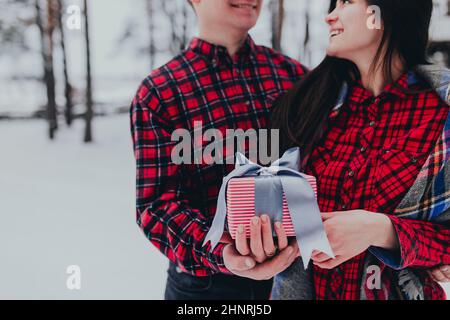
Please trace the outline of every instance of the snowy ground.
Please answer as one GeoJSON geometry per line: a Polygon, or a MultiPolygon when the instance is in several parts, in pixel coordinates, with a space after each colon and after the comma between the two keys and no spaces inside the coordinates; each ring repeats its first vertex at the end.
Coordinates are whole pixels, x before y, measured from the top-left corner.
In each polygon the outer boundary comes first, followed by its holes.
{"type": "Polygon", "coordinates": [[[166,259],[149,244],[135,223],[134,204],[134,164],[127,115],[95,120],[95,145],[87,146],[82,144],[82,122],[76,123],[76,127],[70,130],[64,128],[58,134],[57,142],[51,143],[45,138],[46,126],[42,121],[0,122],[0,143],[2,150],[0,170],[0,299],[10,298],[53,299],[162,299],[165,280],[166,259]],[[66,270],[69,265],[78,265],[81,269],[81,291],[73,291],[66,289],[66,270]]]}
{"type": "Polygon", "coordinates": [[[0,122],[0,142],[2,153],[0,164],[0,299],[162,299],[165,282],[166,259],[149,244],[134,223],[134,164],[127,115],[112,117],[95,119],[95,132],[96,144],[88,146],[82,144],[82,123],[78,122],[72,130],[62,128],[58,133],[57,140],[52,143],[47,140],[45,123],[41,121],[0,122]],[[69,291],[66,286],[67,275],[66,270],[69,265],[78,265],[81,269],[81,291],[69,291]]]}

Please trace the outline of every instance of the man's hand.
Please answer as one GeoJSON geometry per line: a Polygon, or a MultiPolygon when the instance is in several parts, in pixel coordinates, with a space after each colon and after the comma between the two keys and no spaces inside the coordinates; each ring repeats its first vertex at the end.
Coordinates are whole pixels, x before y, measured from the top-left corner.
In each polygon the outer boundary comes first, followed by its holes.
{"type": "Polygon", "coordinates": [[[257,280],[267,280],[288,268],[300,254],[296,241],[294,239],[289,244],[284,230],[280,222],[275,223],[275,229],[278,240],[278,254],[273,238],[271,225],[269,217],[267,215],[260,217],[253,218],[250,229],[250,240],[247,239],[245,229],[242,225],[238,227],[235,244],[228,244],[224,249],[223,254],[225,265],[232,273],[240,276],[257,280]]]}
{"type": "Polygon", "coordinates": [[[444,265],[436,268],[428,272],[432,279],[437,282],[450,282],[450,266],[446,265],[444,265]]]}

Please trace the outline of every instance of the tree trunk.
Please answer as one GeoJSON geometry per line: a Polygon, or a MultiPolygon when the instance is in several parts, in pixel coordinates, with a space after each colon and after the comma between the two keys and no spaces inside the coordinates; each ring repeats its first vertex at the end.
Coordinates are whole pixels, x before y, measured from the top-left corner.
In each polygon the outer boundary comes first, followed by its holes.
{"type": "Polygon", "coordinates": [[[36,18],[36,23],[39,29],[41,37],[41,51],[44,67],[44,81],[46,86],[47,102],[46,113],[49,126],[49,138],[54,139],[56,131],[58,127],[57,120],[57,113],[56,98],[55,81],[53,63],[53,33],[55,25],[55,15],[53,0],[46,0],[47,18],[47,22],[45,27],[43,21],[40,0],[35,0],[36,18]]]}
{"type": "Polygon", "coordinates": [[[65,110],[65,117],[66,123],[69,127],[72,123],[73,119],[73,115],[72,111],[73,107],[72,94],[72,87],[69,80],[67,64],[67,56],[65,44],[65,38],[64,25],[62,19],[64,7],[63,0],[57,0],[58,8],[58,25],[60,33],[60,43],[62,51],[63,59],[63,68],[65,84],[65,89],[64,91],[66,103],[65,110]]]}
{"type": "Polygon", "coordinates": [[[91,65],[90,49],[89,26],[89,18],[87,0],[84,0],[84,9],[85,31],[85,35],[86,57],[86,107],[85,120],[86,124],[85,129],[84,142],[88,143],[93,141],[92,134],[93,107],[92,88],[91,65]]]}
{"type": "Polygon", "coordinates": [[[282,36],[284,17],[284,0],[271,0],[270,5],[272,16],[271,20],[272,30],[272,47],[277,51],[281,51],[281,46],[282,36]]]}
{"type": "Polygon", "coordinates": [[[178,37],[177,22],[177,12],[176,3],[172,0],[164,0],[161,2],[162,6],[162,10],[167,17],[171,22],[170,35],[170,42],[169,49],[172,54],[176,54],[179,52],[180,46],[181,41],[179,35],[178,37]]]}
{"type": "Polygon", "coordinates": [[[188,39],[187,31],[188,31],[188,9],[189,4],[185,1],[183,1],[182,4],[182,33],[180,46],[180,50],[184,50],[186,47],[188,39]]]}
{"type": "Polygon", "coordinates": [[[155,29],[154,18],[154,0],[147,0],[146,3],[147,14],[149,29],[149,46],[150,66],[150,70],[153,70],[155,65],[155,42],[154,33],[155,29]]]}
{"type": "Polygon", "coordinates": [[[303,46],[303,56],[298,60],[303,61],[308,65],[311,65],[312,61],[312,56],[310,48],[310,7],[309,2],[308,2],[305,7],[305,32],[303,46]]]}

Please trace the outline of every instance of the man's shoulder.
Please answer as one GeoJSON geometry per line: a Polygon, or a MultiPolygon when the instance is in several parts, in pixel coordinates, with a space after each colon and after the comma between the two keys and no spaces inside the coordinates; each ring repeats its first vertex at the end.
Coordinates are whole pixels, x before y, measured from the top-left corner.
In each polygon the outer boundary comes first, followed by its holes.
{"type": "Polygon", "coordinates": [[[142,81],[138,90],[138,94],[143,100],[151,94],[160,100],[164,100],[166,96],[170,98],[177,89],[180,80],[185,79],[189,76],[189,65],[195,62],[195,56],[190,56],[189,51],[183,51],[164,64],[150,72],[142,81]]]}
{"type": "Polygon", "coordinates": [[[193,60],[194,56],[190,56],[188,51],[184,51],[167,62],[163,65],[153,70],[144,80],[145,83],[152,87],[157,88],[163,88],[169,85],[174,85],[177,80],[183,78],[187,76],[189,71],[189,64],[193,63],[192,58],[193,60]]]}
{"type": "Polygon", "coordinates": [[[303,74],[307,73],[308,69],[299,61],[269,47],[261,45],[256,45],[256,55],[257,61],[262,63],[267,62],[271,63],[276,66],[282,68],[289,69],[299,76],[303,75],[303,74]]]}

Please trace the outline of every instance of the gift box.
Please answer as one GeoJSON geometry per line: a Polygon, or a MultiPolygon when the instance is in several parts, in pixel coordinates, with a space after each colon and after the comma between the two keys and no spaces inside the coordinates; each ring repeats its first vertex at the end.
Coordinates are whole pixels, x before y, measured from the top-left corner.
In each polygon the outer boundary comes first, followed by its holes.
{"type": "MultiPolygon", "coordinates": [[[[250,237],[250,227],[251,219],[256,215],[255,206],[255,180],[261,177],[240,177],[231,179],[228,183],[226,195],[227,219],[228,232],[229,232],[233,239],[235,239],[238,226],[243,225],[245,226],[246,236],[250,237]]],[[[282,198],[282,224],[288,237],[295,237],[296,233],[293,224],[284,192],[280,190],[282,198]]],[[[304,175],[313,190],[317,199],[317,188],[316,179],[314,176],[304,175]]]]}
{"type": "Polygon", "coordinates": [[[291,148],[285,152],[281,158],[273,162],[270,167],[264,167],[249,160],[242,153],[237,153],[235,169],[224,178],[218,196],[216,212],[211,227],[203,241],[203,245],[211,244],[209,251],[213,250],[219,243],[226,228],[235,240],[238,226],[242,224],[246,227],[246,236],[250,237],[250,224],[253,217],[267,214],[272,222],[281,221],[288,236],[295,237],[301,253],[304,269],[308,267],[311,256],[314,251],[322,252],[334,259],[334,254],[329,243],[323,224],[320,210],[317,201],[317,189],[315,177],[299,172],[300,154],[299,148],[291,148]]]}

